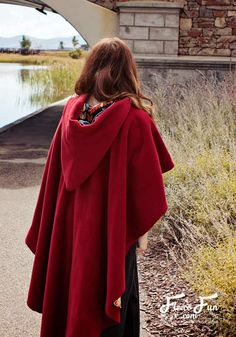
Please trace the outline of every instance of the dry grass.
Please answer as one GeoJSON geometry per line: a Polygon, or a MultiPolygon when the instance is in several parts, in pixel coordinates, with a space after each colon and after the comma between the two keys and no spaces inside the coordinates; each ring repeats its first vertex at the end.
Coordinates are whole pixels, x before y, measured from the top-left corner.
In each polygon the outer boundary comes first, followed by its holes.
{"type": "MultiPolygon", "coordinates": [[[[12,53],[8,54],[4,53],[0,53],[0,64],[1,62],[8,63],[15,63],[30,64],[41,65],[45,65],[64,62],[71,61],[71,59],[68,51],[55,51],[51,52],[49,51],[47,52],[41,52],[40,54],[36,55],[28,55],[14,54],[12,53]]],[[[86,53],[86,51],[83,51],[82,56],[83,57],[86,53]]]]}
{"type": "Polygon", "coordinates": [[[213,247],[207,245],[199,247],[195,252],[191,259],[190,263],[183,274],[185,278],[200,295],[208,296],[217,293],[218,296],[215,300],[215,304],[217,304],[220,309],[221,316],[219,322],[219,327],[225,336],[236,336],[236,314],[235,310],[236,296],[236,277],[232,277],[236,275],[236,237],[232,237],[220,243],[219,242],[213,247]]]}
{"type": "Polygon", "coordinates": [[[158,125],[175,163],[175,169],[165,174],[165,180],[169,209],[161,224],[156,227],[161,241],[166,245],[173,259],[178,263],[180,270],[194,289],[203,295],[210,289],[223,294],[218,299],[218,303],[222,311],[222,336],[234,336],[235,330],[235,310],[233,302],[229,300],[235,292],[235,282],[231,282],[236,273],[232,266],[236,259],[236,247],[235,232],[236,210],[236,98],[235,73],[227,74],[223,81],[219,82],[213,74],[207,78],[203,75],[185,84],[179,84],[170,76],[157,85],[152,87],[151,94],[156,104],[157,110],[155,118],[158,125]]]}
{"type": "Polygon", "coordinates": [[[32,98],[32,100],[36,100],[37,102],[41,99],[43,103],[47,102],[56,101],[68,96],[74,93],[74,86],[76,81],[78,77],[84,62],[84,58],[78,60],[72,59],[67,60],[62,62],[56,62],[52,64],[46,69],[41,69],[31,73],[28,79],[27,79],[30,83],[35,89],[35,94],[32,98]]]}

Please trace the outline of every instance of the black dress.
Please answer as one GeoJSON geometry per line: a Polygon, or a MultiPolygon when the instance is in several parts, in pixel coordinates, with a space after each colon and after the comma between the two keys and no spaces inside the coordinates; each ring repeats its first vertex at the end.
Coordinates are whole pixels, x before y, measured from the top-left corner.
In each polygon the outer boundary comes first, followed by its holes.
{"type": "MultiPolygon", "coordinates": [[[[107,328],[101,333],[100,337],[140,337],[140,319],[139,296],[139,290],[138,275],[137,264],[136,247],[138,247],[138,241],[136,241],[130,248],[126,256],[125,266],[126,286],[125,291],[121,297],[121,322],[107,328]]],[[[80,123],[85,126],[94,122],[99,115],[109,106],[115,102],[113,101],[109,101],[105,102],[102,102],[92,107],[88,102],[85,102],[80,115],[79,118],[80,123]]]]}
{"type": "Polygon", "coordinates": [[[140,337],[140,319],[139,296],[139,287],[138,278],[137,263],[136,248],[138,245],[137,240],[134,245],[131,246],[126,256],[126,289],[124,293],[121,298],[121,324],[116,324],[104,330],[100,336],[101,337],[140,337]]]}

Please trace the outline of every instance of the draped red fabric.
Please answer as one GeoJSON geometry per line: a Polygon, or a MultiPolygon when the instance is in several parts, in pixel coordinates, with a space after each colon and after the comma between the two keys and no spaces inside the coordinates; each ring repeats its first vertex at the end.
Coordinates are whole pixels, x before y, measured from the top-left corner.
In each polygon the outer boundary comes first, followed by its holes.
{"type": "Polygon", "coordinates": [[[79,114],[88,94],[72,96],[67,102],[52,140],[44,169],[39,193],[31,225],[25,239],[25,243],[35,255],[28,293],[27,304],[32,310],[42,313],[40,337],[99,337],[103,329],[120,322],[120,308],[112,303],[125,292],[125,257],[129,248],[139,237],[145,233],[164,215],[168,208],[163,180],[163,173],[173,168],[174,164],[157,128],[150,116],[143,110],[132,105],[129,97],[118,100],[99,115],[95,122],[89,125],[81,125],[78,120],[79,114]]]}

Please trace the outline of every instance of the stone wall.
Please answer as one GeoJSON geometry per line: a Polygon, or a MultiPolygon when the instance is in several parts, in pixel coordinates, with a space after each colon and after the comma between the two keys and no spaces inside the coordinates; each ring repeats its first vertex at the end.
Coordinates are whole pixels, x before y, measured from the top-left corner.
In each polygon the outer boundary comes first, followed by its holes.
{"type": "MultiPolygon", "coordinates": [[[[165,0],[165,2],[176,3],[181,3],[185,5],[180,11],[179,33],[177,51],[176,53],[176,37],[168,54],[214,56],[236,56],[236,0],[165,0]]],[[[118,11],[118,4],[120,0],[89,0],[112,10],[118,11]]],[[[143,42],[129,42],[135,52],[140,51],[144,53],[147,44],[143,42]],[[137,46],[142,44],[145,48],[137,47],[137,46]],[[136,45],[136,51],[134,47],[136,45]]],[[[156,54],[168,53],[168,48],[165,49],[165,43],[155,42],[152,48],[156,49],[156,54]]],[[[128,29],[123,26],[132,26],[133,24],[126,25],[122,18],[121,23],[121,37],[125,39],[129,39],[127,33],[128,29]]],[[[154,0],[153,3],[162,3],[164,0],[154,0]]],[[[145,40],[147,37],[143,38],[140,34],[140,40],[145,40]]],[[[149,28],[150,30],[154,31],[154,28],[149,28]]],[[[174,23],[173,21],[173,25],[176,24],[176,18],[174,23]]],[[[168,26],[171,27],[171,21],[168,26]]],[[[157,9],[161,12],[161,8],[157,9]]],[[[157,22],[157,27],[160,25],[157,22]]],[[[134,30],[132,27],[130,31],[134,30]]],[[[160,40],[158,36],[157,40],[160,40]]]]}
{"type": "Polygon", "coordinates": [[[115,8],[116,0],[89,0],[89,1],[102,6],[106,8],[114,10],[115,8]]]}
{"type": "Polygon", "coordinates": [[[181,12],[180,25],[179,50],[179,55],[203,55],[226,56],[236,56],[236,0],[185,0],[184,8],[181,12]]]}
{"type": "Polygon", "coordinates": [[[170,4],[166,2],[160,5],[160,3],[152,1],[153,2],[146,2],[145,7],[143,7],[143,2],[136,2],[129,1],[125,2],[117,3],[120,9],[119,22],[119,35],[129,46],[136,55],[147,55],[151,56],[162,55],[177,55],[178,51],[180,7],[175,4],[170,5],[170,4]]]}

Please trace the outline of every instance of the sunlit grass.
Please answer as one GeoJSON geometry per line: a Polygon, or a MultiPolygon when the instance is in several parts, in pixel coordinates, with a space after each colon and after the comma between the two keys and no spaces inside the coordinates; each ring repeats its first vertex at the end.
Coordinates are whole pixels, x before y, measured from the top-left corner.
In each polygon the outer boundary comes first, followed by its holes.
{"type": "MultiPolygon", "coordinates": [[[[69,61],[71,60],[71,58],[68,51],[51,51],[53,52],[47,51],[49,52],[41,52],[40,54],[34,55],[25,55],[9,53],[10,54],[4,53],[0,53],[0,62],[7,63],[15,63],[30,64],[41,65],[52,64],[60,62],[69,61]]],[[[82,51],[82,58],[85,54],[86,56],[86,51],[82,51]]]]}
{"type": "Polygon", "coordinates": [[[215,304],[217,304],[221,312],[221,318],[219,321],[219,327],[225,336],[236,336],[236,313],[235,309],[236,299],[236,277],[234,277],[236,273],[236,237],[230,237],[223,242],[217,243],[214,247],[206,245],[200,247],[195,252],[191,259],[189,259],[187,268],[183,275],[186,279],[200,296],[208,296],[217,293],[217,297],[215,300],[215,304]]]}
{"type": "Polygon", "coordinates": [[[84,59],[76,60],[72,59],[63,63],[59,62],[52,64],[46,69],[42,69],[32,72],[28,80],[35,89],[36,95],[32,96],[32,100],[46,102],[56,101],[73,94],[74,92],[74,87],[76,80],[79,76],[79,74],[83,65],[84,59]]]}

